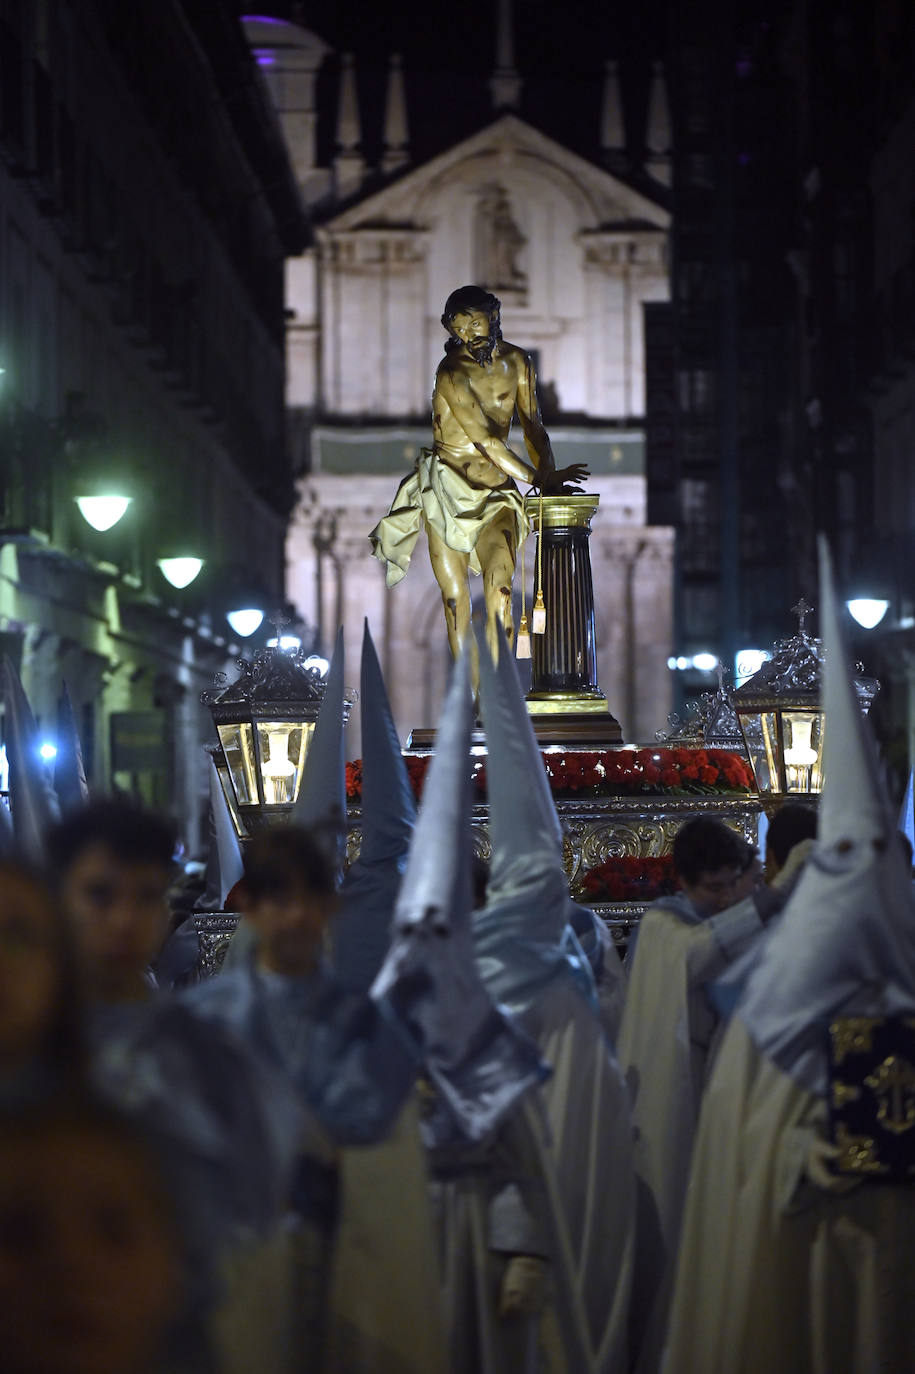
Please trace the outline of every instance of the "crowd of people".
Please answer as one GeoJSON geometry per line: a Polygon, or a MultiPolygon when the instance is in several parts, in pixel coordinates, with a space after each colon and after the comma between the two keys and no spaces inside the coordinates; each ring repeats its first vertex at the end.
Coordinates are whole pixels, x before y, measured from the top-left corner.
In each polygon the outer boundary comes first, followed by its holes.
{"type": "MultiPolygon", "coordinates": [[[[167,822],[119,798],[71,808],[44,836],[41,864],[25,864],[8,840],[0,876],[0,1364],[10,1374],[712,1374],[913,1369],[915,1063],[915,931],[910,862],[897,842],[865,729],[837,649],[828,662],[827,790],[817,811],[788,804],[770,822],[763,864],[744,836],[709,815],[686,821],[673,843],[681,891],[648,909],[623,964],[601,921],[569,898],[561,833],[510,653],[480,651],[480,700],[488,744],[490,849],[484,873],[474,859],[467,761],[474,719],[467,653],[457,660],[418,816],[368,632],[363,653],[363,833],[361,854],[344,875],[339,834],[330,824],[266,829],[247,842],[237,900],[243,918],[222,970],[199,978],[170,950],[174,836],[167,822]],[[869,1093],[876,1125],[853,1136],[841,1109],[869,1093]],[[853,1080],[850,1062],[875,1040],[883,1047],[853,1080]]],[[[327,768],[342,717],[333,698],[318,723],[309,768],[327,768]]]]}

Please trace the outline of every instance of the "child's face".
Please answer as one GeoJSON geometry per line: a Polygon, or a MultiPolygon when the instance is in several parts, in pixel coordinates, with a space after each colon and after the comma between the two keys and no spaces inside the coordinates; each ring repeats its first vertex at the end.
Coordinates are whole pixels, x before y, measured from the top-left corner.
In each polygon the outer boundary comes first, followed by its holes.
{"type": "Polygon", "coordinates": [[[0,1140],[0,1347],[6,1374],[131,1374],[144,1368],[173,1310],[177,1287],[177,1249],[157,1185],[144,1161],[120,1141],[99,1130],[73,1123],[54,1123],[45,1133],[0,1140]]]}
{"type": "Polygon", "coordinates": [[[73,861],[65,875],[61,890],[64,904],[73,921],[76,935],[94,992],[103,999],[134,995],[146,970],[161,950],[168,924],[167,889],[170,874],[166,868],[154,862],[124,861],[102,841],[89,845],[73,861]]]}
{"type": "Polygon", "coordinates": [[[313,970],[318,960],[326,927],[335,905],[335,898],[314,894],[300,881],[277,893],[261,897],[245,906],[245,914],[255,929],[258,941],[258,961],[267,970],[289,976],[302,976],[313,970]]]}
{"type": "Polygon", "coordinates": [[[55,1003],[60,991],[59,941],[53,912],[48,899],[38,886],[24,874],[5,871],[0,876],[0,1069],[13,1070],[39,1050],[54,1016],[55,1003]]]}
{"type": "Polygon", "coordinates": [[[701,871],[694,883],[682,882],[683,891],[703,917],[707,917],[723,911],[735,901],[734,893],[740,874],[736,866],[727,866],[720,869],[701,871]]]}

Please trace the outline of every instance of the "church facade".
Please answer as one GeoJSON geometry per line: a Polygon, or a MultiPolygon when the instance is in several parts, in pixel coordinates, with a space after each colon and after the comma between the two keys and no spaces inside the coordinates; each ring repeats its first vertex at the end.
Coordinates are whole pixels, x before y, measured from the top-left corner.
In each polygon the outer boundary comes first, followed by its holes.
{"type": "MultiPolygon", "coordinates": [[[[673,531],[645,526],[644,455],[645,380],[643,318],[645,304],[668,299],[668,216],[660,183],[654,196],[599,164],[564,146],[517,114],[509,32],[501,29],[491,123],[415,167],[410,161],[405,76],[398,58],[390,63],[384,113],[384,146],[378,169],[364,164],[354,64],[344,57],[339,78],[335,157],[331,168],[316,167],[314,83],[327,49],[320,39],[300,28],[248,20],[248,37],[268,76],[303,194],[311,203],[314,234],[310,249],[287,264],[288,404],[303,477],[287,546],[289,594],[326,645],[340,622],[345,625],[351,664],[356,662],[363,617],[367,615],[383,661],[398,723],[403,731],[433,721],[448,667],[439,596],[422,543],[405,581],[389,593],[366,538],[431,432],[430,402],[434,376],[446,340],[440,316],[448,293],[468,281],[484,286],[501,299],[503,336],[532,354],[538,376],[540,401],[558,464],[588,462],[601,502],[591,537],[601,685],[628,738],[650,739],[668,712],[673,531]]],[[[609,71],[604,104],[604,144],[612,145],[621,116],[615,71],[609,71]]],[[[534,550],[533,540],[525,553],[529,598],[534,550]]]]}

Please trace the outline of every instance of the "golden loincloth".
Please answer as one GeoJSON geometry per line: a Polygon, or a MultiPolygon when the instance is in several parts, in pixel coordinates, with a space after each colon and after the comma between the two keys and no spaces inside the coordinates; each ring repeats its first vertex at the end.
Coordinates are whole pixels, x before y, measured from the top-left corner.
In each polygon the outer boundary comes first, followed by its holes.
{"type": "Polygon", "coordinates": [[[422,525],[429,526],[450,549],[470,555],[470,570],[478,575],[481,571],[476,545],[482,531],[501,512],[509,510],[514,516],[516,547],[529,533],[529,523],[524,512],[523,498],[509,477],[497,489],[474,484],[462,473],[440,460],[433,450],[422,449],[413,469],[399,486],[389,511],[370,534],[374,556],[386,564],[386,586],[394,587],[405,575],[422,525]]]}

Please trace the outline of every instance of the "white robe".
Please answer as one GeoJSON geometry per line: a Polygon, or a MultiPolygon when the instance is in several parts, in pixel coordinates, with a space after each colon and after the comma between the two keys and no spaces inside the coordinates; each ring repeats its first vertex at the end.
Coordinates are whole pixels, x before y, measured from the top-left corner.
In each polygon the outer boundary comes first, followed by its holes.
{"type": "Polygon", "coordinates": [[[693,1142],[710,1055],[719,1021],[704,993],[705,982],[715,977],[762,927],[752,903],[742,903],[712,919],[691,925],[660,904],[649,909],[641,921],[618,1042],[618,1058],[630,1093],[634,1134],[634,1165],[638,1183],[637,1249],[631,1336],[640,1371],[657,1368],[693,1142]]]}
{"type": "Polygon", "coordinates": [[[447,1361],[434,1238],[416,1103],[410,1098],[389,1137],[380,1144],[343,1150],[341,1158],[341,1212],[335,1247],[329,1307],[329,1349],[324,1374],[447,1374],[447,1361]]]}
{"type": "Polygon", "coordinates": [[[552,1363],[551,1369],[568,1368],[570,1374],[615,1374],[628,1368],[628,1321],[634,1257],[635,1225],[631,1123],[625,1083],[589,1004],[571,978],[557,977],[544,987],[527,1010],[518,1014],[519,1023],[534,1039],[554,1073],[539,1090],[549,1132],[544,1158],[544,1182],[547,1192],[556,1288],[556,1312],[566,1338],[563,1345],[567,1362],[577,1346],[569,1332],[583,1333],[587,1365],[552,1363]]]}
{"type": "Polygon", "coordinates": [[[663,1374],[871,1374],[915,1368],[915,1189],[867,1182],[844,1192],[813,1185],[806,1171],[813,1141],[824,1138],[826,1105],[759,1053],[738,1016],[729,1025],[704,1101],[686,1207],[663,1374]]]}

